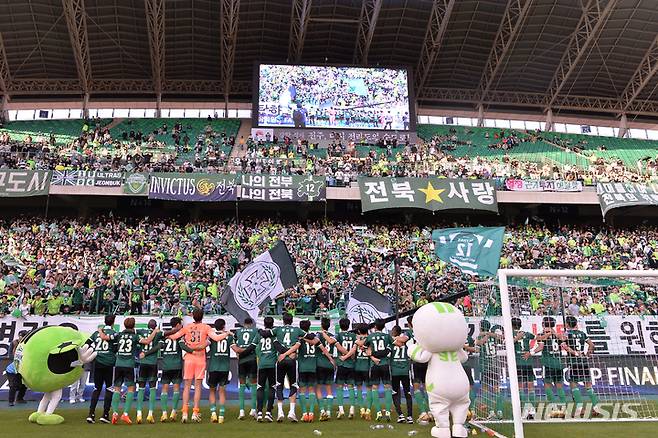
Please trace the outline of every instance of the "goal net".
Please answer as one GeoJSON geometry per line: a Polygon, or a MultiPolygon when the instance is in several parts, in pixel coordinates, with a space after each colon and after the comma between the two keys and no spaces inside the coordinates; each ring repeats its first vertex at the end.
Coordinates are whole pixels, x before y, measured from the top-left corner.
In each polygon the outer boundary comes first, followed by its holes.
{"type": "Polygon", "coordinates": [[[473,378],[471,396],[472,428],[502,437],[524,438],[524,425],[547,422],[618,421],[658,421],[658,317],[651,313],[658,296],[658,271],[499,270],[497,282],[471,284],[470,299],[461,304],[469,324],[469,361],[464,365],[473,378]]]}

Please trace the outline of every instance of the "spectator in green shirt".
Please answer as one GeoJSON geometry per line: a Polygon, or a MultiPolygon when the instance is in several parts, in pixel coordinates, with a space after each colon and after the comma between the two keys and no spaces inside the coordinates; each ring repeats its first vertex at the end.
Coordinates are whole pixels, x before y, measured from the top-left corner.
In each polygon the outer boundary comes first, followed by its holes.
{"type": "Polygon", "coordinates": [[[52,316],[59,314],[64,301],[63,297],[61,297],[59,290],[54,290],[47,300],[47,313],[52,316]]]}

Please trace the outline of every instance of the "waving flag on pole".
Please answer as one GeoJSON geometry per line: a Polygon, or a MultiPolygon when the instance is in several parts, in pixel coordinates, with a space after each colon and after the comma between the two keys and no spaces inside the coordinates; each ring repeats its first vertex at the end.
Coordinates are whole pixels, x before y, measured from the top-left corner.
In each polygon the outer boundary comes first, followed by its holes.
{"type": "Polygon", "coordinates": [[[482,276],[495,276],[499,265],[504,235],[504,227],[475,227],[471,228],[450,228],[433,230],[432,237],[435,244],[435,251],[438,258],[444,262],[453,264],[467,274],[482,276]]]}
{"type": "Polygon", "coordinates": [[[347,317],[354,323],[370,323],[378,319],[384,319],[394,313],[392,304],[388,298],[367,286],[359,283],[351,295],[346,309],[347,317]]]}
{"type": "Polygon", "coordinates": [[[231,279],[221,295],[220,302],[225,309],[241,323],[248,317],[256,319],[261,309],[265,308],[270,300],[274,299],[285,290],[297,285],[298,281],[293,261],[284,243],[280,240],[271,249],[257,257],[240,272],[236,273],[231,279]]]}

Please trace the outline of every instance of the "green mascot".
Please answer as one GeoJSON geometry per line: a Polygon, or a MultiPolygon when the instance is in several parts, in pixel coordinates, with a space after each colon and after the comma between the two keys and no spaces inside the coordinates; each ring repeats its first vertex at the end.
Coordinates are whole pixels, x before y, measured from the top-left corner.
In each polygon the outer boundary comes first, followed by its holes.
{"type": "Polygon", "coordinates": [[[30,422],[42,425],[53,425],[60,424],[64,421],[63,417],[54,413],[62,395],[62,389],[80,378],[83,364],[93,361],[96,355],[93,347],[87,343],[88,336],[72,328],[59,326],[46,326],[32,331],[23,338],[16,349],[14,362],[16,369],[21,375],[26,386],[37,392],[45,392],[36,412],[32,413],[29,417],[30,422]]]}

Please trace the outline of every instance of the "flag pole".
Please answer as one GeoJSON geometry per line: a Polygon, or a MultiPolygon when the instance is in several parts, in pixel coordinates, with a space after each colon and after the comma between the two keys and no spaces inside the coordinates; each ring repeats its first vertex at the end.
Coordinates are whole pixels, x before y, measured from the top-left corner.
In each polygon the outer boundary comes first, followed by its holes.
{"type": "Polygon", "coordinates": [[[395,317],[396,325],[400,326],[399,325],[399,266],[400,260],[396,252],[394,256],[394,270],[395,292],[395,317]]]}

